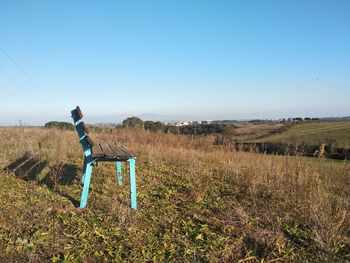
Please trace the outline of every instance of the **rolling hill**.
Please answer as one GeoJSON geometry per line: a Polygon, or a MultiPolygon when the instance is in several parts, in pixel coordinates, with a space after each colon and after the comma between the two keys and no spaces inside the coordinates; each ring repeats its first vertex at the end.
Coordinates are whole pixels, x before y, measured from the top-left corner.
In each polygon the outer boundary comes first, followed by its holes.
{"type": "Polygon", "coordinates": [[[350,147],[350,121],[315,121],[311,122],[308,122],[296,124],[291,127],[287,130],[280,133],[269,136],[255,140],[258,142],[274,142],[285,143],[290,142],[303,143],[311,145],[319,145],[323,143],[333,143],[339,147],[343,147],[346,148],[350,147]]]}

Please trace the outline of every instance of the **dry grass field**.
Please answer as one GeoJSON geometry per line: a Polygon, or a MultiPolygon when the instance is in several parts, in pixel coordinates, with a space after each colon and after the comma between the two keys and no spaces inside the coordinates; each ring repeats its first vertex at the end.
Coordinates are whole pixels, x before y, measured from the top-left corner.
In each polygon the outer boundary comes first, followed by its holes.
{"type": "Polygon", "coordinates": [[[248,124],[237,126],[238,127],[227,128],[225,135],[227,137],[231,137],[236,141],[254,141],[260,138],[264,138],[267,137],[272,136],[277,133],[277,134],[282,132],[288,129],[288,128],[285,124],[277,123],[272,123],[270,124],[248,124]]]}
{"type": "Polygon", "coordinates": [[[310,122],[302,123],[293,125],[292,127],[285,131],[258,139],[255,141],[266,142],[275,142],[286,143],[290,142],[295,143],[302,143],[314,145],[319,145],[323,143],[327,144],[332,143],[339,147],[350,148],[350,121],[312,121],[310,122]]]}
{"type": "Polygon", "coordinates": [[[0,188],[0,262],[156,262],[350,262],[350,163],[295,157],[272,156],[234,151],[228,147],[214,147],[212,137],[189,137],[134,130],[108,129],[90,134],[94,140],[102,139],[120,142],[138,154],[137,166],[138,210],[132,211],[129,207],[129,189],[126,175],[124,186],[118,187],[113,163],[101,165],[94,167],[88,206],[84,211],[77,208],[82,188],[80,184],[83,160],[82,150],[75,132],[52,129],[30,128],[0,128],[0,188]]]}

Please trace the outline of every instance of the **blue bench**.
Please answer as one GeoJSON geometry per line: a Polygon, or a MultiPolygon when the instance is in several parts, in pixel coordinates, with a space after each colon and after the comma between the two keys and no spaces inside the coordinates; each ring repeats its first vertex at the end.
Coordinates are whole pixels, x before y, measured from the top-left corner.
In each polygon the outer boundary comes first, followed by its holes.
{"type": "Polygon", "coordinates": [[[130,184],[131,206],[132,209],[137,209],[136,177],[135,168],[136,155],[117,143],[112,143],[102,142],[94,143],[88,134],[88,131],[85,124],[82,119],[83,115],[78,105],[74,110],[71,111],[72,116],[84,153],[84,172],[82,177],[83,187],[80,203],[80,208],[85,208],[87,204],[89,188],[92,175],[93,163],[104,162],[116,162],[116,172],[118,181],[118,185],[122,185],[122,162],[128,162],[130,171],[130,184]]]}

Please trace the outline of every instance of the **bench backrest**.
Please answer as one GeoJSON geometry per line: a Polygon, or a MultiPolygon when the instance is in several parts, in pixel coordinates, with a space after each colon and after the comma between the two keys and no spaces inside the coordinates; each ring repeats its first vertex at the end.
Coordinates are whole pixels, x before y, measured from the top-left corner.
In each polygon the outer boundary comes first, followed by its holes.
{"type": "Polygon", "coordinates": [[[91,155],[91,150],[94,144],[88,134],[88,130],[83,120],[82,121],[83,115],[79,106],[76,107],[76,108],[71,111],[72,117],[78,134],[80,141],[82,145],[85,156],[87,156],[91,155]]]}

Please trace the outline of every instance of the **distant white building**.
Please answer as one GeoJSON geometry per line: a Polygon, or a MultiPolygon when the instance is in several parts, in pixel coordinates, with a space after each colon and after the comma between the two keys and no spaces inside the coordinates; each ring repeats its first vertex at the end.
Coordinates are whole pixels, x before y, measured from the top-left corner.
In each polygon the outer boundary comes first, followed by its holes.
{"type": "Polygon", "coordinates": [[[204,120],[206,121],[201,121],[201,124],[210,124],[214,121],[210,120],[204,120]]]}
{"type": "Polygon", "coordinates": [[[202,124],[209,124],[213,122],[214,121],[209,120],[203,121],[195,121],[187,120],[189,121],[185,121],[169,122],[164,124],[169,125],[171,125],[180,127],[181,126],[195,125],[202,124]]]}
{"type": "Polygon", "coordinates": [[[192,124],[192,121],[180,121],[182,122],[178,122],[174,125],[179,126],[187,126],[192,124]]]}

